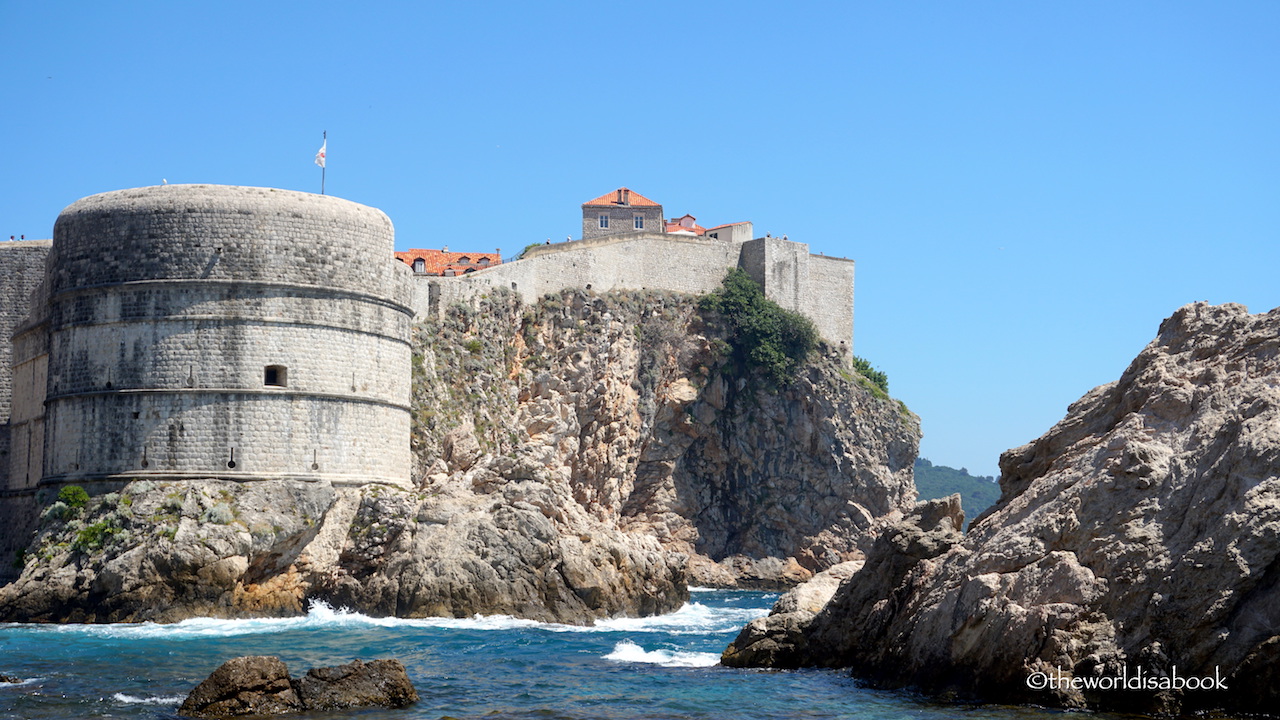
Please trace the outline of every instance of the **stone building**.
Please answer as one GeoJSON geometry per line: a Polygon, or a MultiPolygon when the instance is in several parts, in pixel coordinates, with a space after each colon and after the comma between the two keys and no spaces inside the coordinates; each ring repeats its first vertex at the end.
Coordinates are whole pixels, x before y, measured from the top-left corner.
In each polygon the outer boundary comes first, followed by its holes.
{"type": "Polygon", "coordinates": [[[660,233],[665,229],[662,206],[625,187],[582,204],[582,239],[589,239],[612,235],[641,232],[660,233]]]}

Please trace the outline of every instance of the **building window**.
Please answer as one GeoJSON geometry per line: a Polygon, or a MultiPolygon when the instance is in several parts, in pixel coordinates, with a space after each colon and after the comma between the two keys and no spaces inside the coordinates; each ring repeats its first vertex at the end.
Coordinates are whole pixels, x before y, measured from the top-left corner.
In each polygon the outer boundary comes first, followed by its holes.
{"type": "Polygon", "coordinates": [[[490,259],[485,257],[481,257],[477,262],[480,266],[486,266],[490,264],[490,259]]]}
{"type": "Polygon", "coordinates": [[[413,261],[412,269],[416,273],[421,273],[425,272],[425,262],[423,258],[418,258],[413,261]]]}
{"type": "Polygon", "coordinates": [[[287,387],[287,367],[280,365],[270,365],[265,367],[264,372],[264,385],[272,387],[287,387]]]}
{"type": "Polygon", "coordinates": [[[636,230],[640,230],[644,229],[644,220],[643,216],[637,215],[634,218],[634,227],[636,230]]]}
{"type": "Polygon", "coordinates": [[[467,256],[461,256],[457,261],[458,264],[471,264],[471,259],[467,256]]]}
{"type": "Polygon", "coordinates": [[[609,225],[609,219],[608,215],[603,214],[598,216],[598,227],[601,229],[608,229],[609,225]]]}

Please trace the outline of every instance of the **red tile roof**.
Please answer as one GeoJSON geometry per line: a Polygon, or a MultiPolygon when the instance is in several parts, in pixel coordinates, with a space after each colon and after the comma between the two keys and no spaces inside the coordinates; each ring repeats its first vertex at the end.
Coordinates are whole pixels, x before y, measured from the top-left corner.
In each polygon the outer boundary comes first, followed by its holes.
{"type": "Polygon", "coordinates": [[[624,187],[582,204],[584,207],[593,206],[612,206],[625,205],[635,207],[660,207],[659,204],[647,198],[624,187]],[[619,202],[624,196],[629,202],[619,202]]]}
{"type": "Polygon", "coordinates": [[[422,259],[424,267],[423,274],[436,276],[445,275],[451,270],[456,275],[502,263],[500,253],[456,252],[432,249],[412,249],[405,251],[395,251],[395,257],[412,268],[415,260],[422,259]]]}
{"type": "Polygon", "coordinates": [[[703,235],[706,229],[698,225],[694,216],[687,214],[679,218],[668,220],[665,227],[667,233],[683,232],[690,233],[697,235],[703,235]],[[687,224],[683,221],[688,220],[687,224]]]}

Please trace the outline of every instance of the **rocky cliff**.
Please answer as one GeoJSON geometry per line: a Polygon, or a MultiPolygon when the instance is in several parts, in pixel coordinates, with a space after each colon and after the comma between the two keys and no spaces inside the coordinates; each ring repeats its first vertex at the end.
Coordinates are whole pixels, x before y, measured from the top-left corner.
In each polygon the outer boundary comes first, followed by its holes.
{"type": "Polygon", "coordinates": [[[334,487],[326,483],[201,481],[135,482],[77,508],[50,502],[19,580],[0,590],[0,618],[19,620],[107,621],[298,613],[314,598],[372,613],[408,616],[506,613],[536,619],[583,623],[600,616],[650,614],[674,609],[686,599],[686,583],[772,587],[791,585],[833,564],[857,558],[882,517],[895,517],[915,499],[911,471],[919,436],[918,421],[904,407],[869,388],[824,349],[801,367],[794,381],[779,390],[725,359],[725,329],[690,296],[655,292],[597,294],[569,290],[525,307],[511,294],[500,290],[416,327],[414,341],[414,492],[382,486],[334,487]]]}
{"type": "Polygon", "coordinates": [[[1275,712],[1280,705],[1280,485],[1280,310],[1252,316],[1242,306],[1195,304],[1177,310],[1117,382],[1097,388],[1072,405],[1064,419],[1038,440],[1001,456],[1001,499],[961,537],[959,509],[940,501],[924,505],[879,537],[862,570],[844,583],[829,604],[807,619],[778,614],[745,630],[724,657],[728,664],[851,667],[856,674],[884,686],[911,686],[942,695],[1050,705],[1170,713],[1219,708],[1236,712],[1275,712]],[[1219,689],[1185,688],[1190,677],[1219,689]],[[1126,689],[1105,689],[1121,681],[1126,689]]]}

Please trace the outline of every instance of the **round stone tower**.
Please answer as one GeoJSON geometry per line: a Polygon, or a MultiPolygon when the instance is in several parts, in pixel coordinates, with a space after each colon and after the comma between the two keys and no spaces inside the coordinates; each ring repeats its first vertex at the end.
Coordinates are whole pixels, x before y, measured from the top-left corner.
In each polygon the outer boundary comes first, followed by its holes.
{"type": "Polygon", "coordinates": [[[409,483],[410,373],[408,269],[394,259],[393,225],[381,211],[333,197],[273,189],[198,185],[171,185],[110,192],[85,198],[64,209],[55,226],[49,278],[49,339],[44,476],[46,482],[141,478],[328,479],[337,483],[409,483]]]}

